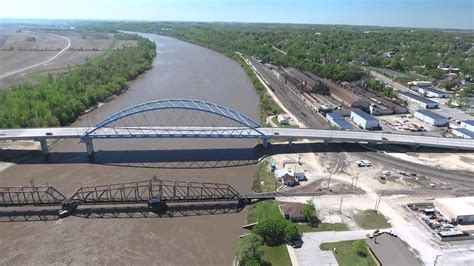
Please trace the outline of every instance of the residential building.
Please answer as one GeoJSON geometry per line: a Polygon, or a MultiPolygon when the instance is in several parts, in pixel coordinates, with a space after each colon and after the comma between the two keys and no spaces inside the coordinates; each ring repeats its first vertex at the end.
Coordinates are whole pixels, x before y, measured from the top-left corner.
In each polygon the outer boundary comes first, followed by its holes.
{"type": "Polygon", "coordinates": [[[289,174],[285,174],[282,178],[282,180],[283,184],[287,186],[292,187],[300,183],[296,177],[289,174]]]}
{"type": "Polygon", "coordinates": [[[306,180],[306,176],[304,170],[300,164],[296,163],[288,163],[283,166],[288,174],[295,177],[299,181],[304,181],[306,180]]]}
{"type": "Polygon", "coordinates": [[[417,87],[417,92],[429,98],[447,98],[449,97],[449,93],[448,92],[433,88],[434,87],[417,87]]]}
{"type": "Polygon", "coordinates": [[[326,118],[332,126],[342,130],[347,130],[352,129],[352,125],[348,122],[347,122],[343,116],[338,113],[332,112],[326,114],[326,118]]]}
{"type": "Polygon", "coordinates": [[[285,218],[294,222],[304,222],[306,219],[304,215],[302,214],[303,204],[301,203],[292,202],[288,202],[281,206],[281,210],[285,218]]]}
{"type": "Polygon", "coordinates": [[[445,126],[449,123],[449,119],[445,117],[431,111],[422,109],[414,112],[414,117],[424,122],[434,126],[445,126]]]}
{"type": "Polygon", "coordinates": [[[441,198],[435,199],[434,204],[435,209],[439,211],[441,215],[450,222],[463,224],[470,223],[474,223],[474,197],[460,197],[456,198],[441,198]]]}
{"type": "Polygon", "coordinates": [[[364,129],[378,129],[379,127],[379,120],[374,117],[366,113],[361,110],[353,110],[352,109],[350,118],[353,123],[364,129]]]}
{"type": "Polygon", "coordinates": [[[438,103],[420,96],[414,94],[409,92],[398,92],[397,97],[408,102],[410,102],[419,106],[422,108],[427,109],[433,109],[438,107],[438,103]]]}

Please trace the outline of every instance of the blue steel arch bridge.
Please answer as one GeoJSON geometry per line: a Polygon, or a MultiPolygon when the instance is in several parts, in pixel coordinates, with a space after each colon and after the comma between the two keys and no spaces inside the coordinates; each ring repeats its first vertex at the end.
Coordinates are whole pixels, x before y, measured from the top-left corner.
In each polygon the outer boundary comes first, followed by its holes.
{"type": "Polygon", "coordinates": [[[0,129],[0,140],[34,140],[40,142],[43,154],[48,154],[47,139],[78,139],[85,144],[89,155],[94,155],[93,139],[126,139],[149,138],[199,138],[222,139],[255,139],[261,141],[264,146],[272,139],[291,141],[301,139],[307,139],[319,141],[326,143],[359,143],[407,145],[416,147],[423,146],[452,149],[469,150],[474,150],[474,139],[467,139],[403,134],[375,131],[347,130],[326,130],[302,128],[273,128],[263,127],[244,114],[227,107],[201,100],[185,99],[162,99],[136,105],[111,115],[98,123],[93,127],[28,128],[24,129],[0,129]]]}

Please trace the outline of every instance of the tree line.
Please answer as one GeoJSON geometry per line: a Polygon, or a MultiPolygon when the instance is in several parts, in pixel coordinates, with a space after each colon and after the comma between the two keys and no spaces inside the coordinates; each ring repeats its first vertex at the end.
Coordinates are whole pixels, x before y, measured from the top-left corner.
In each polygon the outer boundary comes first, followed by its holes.
{"type": "MultiPolygon", "coordinates": [[[[321,76],[342,81],[355,81],[364,77],[364,72],[360,66],[370,66],[387,68],[403,72],[411,70],[437,79],[442,75],[437,66],[441,63],[460,68],[463,73],[474,75],[474,35],[471,31],[395,28],[360,26],[312,25],[232,23],[152,22],[109,22],[101,24],[98,30],[111,31],[118,29],[156,33],[173,37],[201,45],[225,54],[235,59],[234,51],[239,51],[245,54],[253,55],[264,61],[283,66],[292,66],[299,69],[310,71],[321,76]]],[[[84,28],[93,28],[91,24],[84,24],[84,28]]]]}
{"type": "Polygon", "coordinates": [[[128,88],[128,82],[152,67],[152,61],[156,53],[154,42],[141,37],[135,36],[130,38],[137,39],[137,46],[125,48],[111,53],[104,57],[93,60],[76,68],[70,70],[65,74],[55,77],[48,74],[48,78],[36,84],[26,84],[14,86],[8,90],[0,90],[0,128],[7,128],[63,126],[68,125],[86,110],[113,95],[119,94],[128,88]]]}

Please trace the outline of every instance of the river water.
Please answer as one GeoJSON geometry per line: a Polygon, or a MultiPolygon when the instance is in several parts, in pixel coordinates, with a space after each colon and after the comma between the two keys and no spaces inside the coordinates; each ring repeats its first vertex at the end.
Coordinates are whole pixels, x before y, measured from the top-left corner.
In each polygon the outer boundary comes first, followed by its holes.
{"type": "MultiPolygon", "coordinates": [[[[107,264],[174,264],[227,265],[231,264],[238,241],[238,235],[242,233],[241,227],[245,222],[245,212],[225,214],[164,218],[89,218],[69,217],[62,220],[42,222],[0,222],[0,264],[94,263],[107,264]]],[[[98,141],[94,143],[97,153],[94,160],[87,159],[84,145],[68,140],[54,146],[48,159],[37,155],[0,173],[0,186],[28,185],[32,179],[36,185],[50,184],[67,196],[72,195],[79,187],[121,182],[146,180],[155,175],[163,179],[228,183],[241,192],[250,190],[252,177],[256,168],[252,163],[255,156],[252,148],[256,141],[230,140],[156,140],[98,141]],[[230,166],[234,167],[207,168],[211,166],[230,166]]],[[[157,99],[172,98],[189,98],[205,100],[230,107],[258,121],[258,99],[251,82],[242,68],[235,62],[222,55],[201,47],[166,37],[149,34],[143,34],[157,43],[157,53],[152,69],[132,82],[129,90],[112,101],[78,119],[74,126],[93,125],[111,114],[136,104],[157,99]]]]}

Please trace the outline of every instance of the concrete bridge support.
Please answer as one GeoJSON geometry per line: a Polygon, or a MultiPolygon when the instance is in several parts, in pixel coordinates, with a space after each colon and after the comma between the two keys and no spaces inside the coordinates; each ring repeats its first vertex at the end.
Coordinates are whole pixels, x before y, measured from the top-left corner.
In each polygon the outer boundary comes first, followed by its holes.
{"type": "Polygon", "coordinates": [[[43,155],[48,155],[49,153],[49,151],[47,141],[46,139],[43,139],[39,140],[41,147],[41,151],[43,155]]]}
{"type": "Polygon", "coordinates": [[[95,152],[94,149],[92,139],[88,139],[83,141],[86,145],[87,155],[89,156],[93,156],[95,152]]]}
{"type": "Polygon", "coordinates": [[[269,144],[269,140],[267,138],[263,138],[265,139],[262,139],[262,144],[264,148],[268,148],[269,144]]]}

